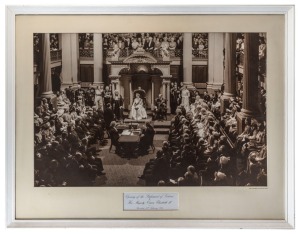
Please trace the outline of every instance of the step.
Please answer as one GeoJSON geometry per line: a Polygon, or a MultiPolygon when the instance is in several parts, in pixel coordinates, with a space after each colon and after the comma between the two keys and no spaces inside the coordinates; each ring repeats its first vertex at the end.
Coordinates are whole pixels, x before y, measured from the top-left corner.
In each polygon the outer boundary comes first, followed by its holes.
{"type": "Polygon", "coordinates": [[[156,134],[164,134],[168,135],[169,134],[169,130],[171,129],[167,128],[154,128],[156,134]]]}
{"type": "Polygon", "coordinates": [[[170,128],[171,124],[171,121],[154,121],[153,125],[155,129],[156,128],[170,128]]]}
{"type": "Polygon", "coordinates": [[[124,119],[124,123],[130,124],[131,123],[142,123],[151,122],[152,120],[152,118],[150,117],[146,118],[148,119],[135,120],[127,118],[124,119]]]}

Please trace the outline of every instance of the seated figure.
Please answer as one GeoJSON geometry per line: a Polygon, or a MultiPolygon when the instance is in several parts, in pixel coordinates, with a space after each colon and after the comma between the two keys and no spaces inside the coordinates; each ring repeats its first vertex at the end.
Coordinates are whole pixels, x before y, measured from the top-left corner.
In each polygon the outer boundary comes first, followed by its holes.
{"type": "Polygon", "coordinates": [[[136,93],[135,98],[132,104],[131,111],[129,117],[130,118],[135,119],[133,120],[137,120],[146,119],[147,118],[147,114],[145,109],[144,106],[144,102],[142,98],[141,98],[139,93],[136,93]]]}
{"type": "Polygon", "coordinates": [[[164,119],[166,118],[167,110],[166,99],[163,98],[162,94],[159,94],[158,98],[155,100],[154,115],[154,119],[164,119]]]}
{"type": "Polygon", "coordinates": [[[139,150],[142,155],[148,153],[148,149],[153,146],[153,140],[155,133],[155,131],[152,125],[148,122],[146,123],[146,127],[147,128],[143,129],[141,137],[139,144],[139,150]]]}
{"type": "Polygon", "coordinates": [[[146,93],[144,89],[143,90],[140,86],[135,90],[133,92],[133,97],[136,97],[136,94],[139,94],[141,99],[143,100],[143,104],[145,108],[147,107],[146,104],[147,106],[146,101],[146,93]]]}

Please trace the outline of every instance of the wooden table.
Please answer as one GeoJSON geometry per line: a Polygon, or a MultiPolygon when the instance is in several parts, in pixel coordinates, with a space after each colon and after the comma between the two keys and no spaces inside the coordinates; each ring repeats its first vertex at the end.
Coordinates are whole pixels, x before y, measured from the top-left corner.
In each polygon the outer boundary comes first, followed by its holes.
{"type": "Polygon", "coordinates": [[[135,134],[131,133],[130,135],[122,135],[122,133],[119,139],[119,142],[121,147],[124,152],[124,156],[128,158],[129,158],[132,156],[136,156],[137,154],[138,147],[140,140],[140,136],[139,134],[135,134]]]}

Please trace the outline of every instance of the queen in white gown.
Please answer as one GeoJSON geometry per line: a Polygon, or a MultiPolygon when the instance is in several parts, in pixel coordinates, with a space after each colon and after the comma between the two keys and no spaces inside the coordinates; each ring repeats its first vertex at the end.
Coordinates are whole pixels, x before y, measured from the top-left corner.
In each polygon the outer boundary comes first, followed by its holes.
{"type": "Polygon", "coordinates": [[[140,98],[140,94],[137,93],[135,98],[133,102],[131,110],[130,115],[129,117],[135,120],[139,120],[147,118],[146,110],[145,109],[143,105],[143,99],[140,98]]]}

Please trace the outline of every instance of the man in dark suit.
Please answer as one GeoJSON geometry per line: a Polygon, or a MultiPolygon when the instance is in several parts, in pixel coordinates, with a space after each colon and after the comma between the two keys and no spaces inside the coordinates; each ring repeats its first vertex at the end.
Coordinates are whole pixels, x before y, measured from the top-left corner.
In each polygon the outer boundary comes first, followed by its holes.
{"type": "Polygon", "coordinates": [[[91,83],[90,82],[89,87],[86,91],[85,96],[85,104],[91,107],[94,105],[95,97],[95,88],[93,87],[93,83],[91,83]]]}
{"type": "Polygon", "coordinates": [[[155,101],[154,118],[155,119],[164,119],[165,115],[166,117],[167,112],[166,99],[163,98],[162,94],[159,94],[158,98],[155,101]]]}
{"type": "Polygon", "coordinates": [[[146,124],[146,129],[143,130],[140,141],[139,146],[139,150],[142,155],[144,155],[148,153],[149,146],[150,147],[153,143],[153,138],[155,134],[155,131],[152,125],[148,122],[146,124]]]}
{"type": "Polygon", "coordinates": [[[119,140],[118,142],[120,136],[119,135],[118,130],[116,128],[116,122],[114,121],[113,120],[110,124],[109,133],[112,144],[112,145],[116,146],[116,153],[119,153],[120,151],[120,147],[119,140]]]}
{"type": "Polygon", "coordinates": [[[106,106],[106,109],[104,111],[104,119],[106,127],[106,129],[109,129],[111,123],[114,119],[114,113],[113,111],[110,103],[109,102],[106,106]]]}
{"type": "Polygon", "coordinates": [[[144,50],[149,51],[147,52],[152,52],[154,48],[155,45],[153,41],[152,37],[149,37],[149,41],[146,41],[144,45],[144,50]]]}
{"type": "Polygon", "coordinates": [[[147,163],[146,164],[142,175],[137,178],[144,179],[147,181],[151,181],[155,183],[156,185],[159,180],[163,180],[168,181],[169,173],[169,166],[168,164],[163,157],[163,152],[160,150],[158,150],[155,158],[153,159],[149,159],[151,160],[147,163]]]}

